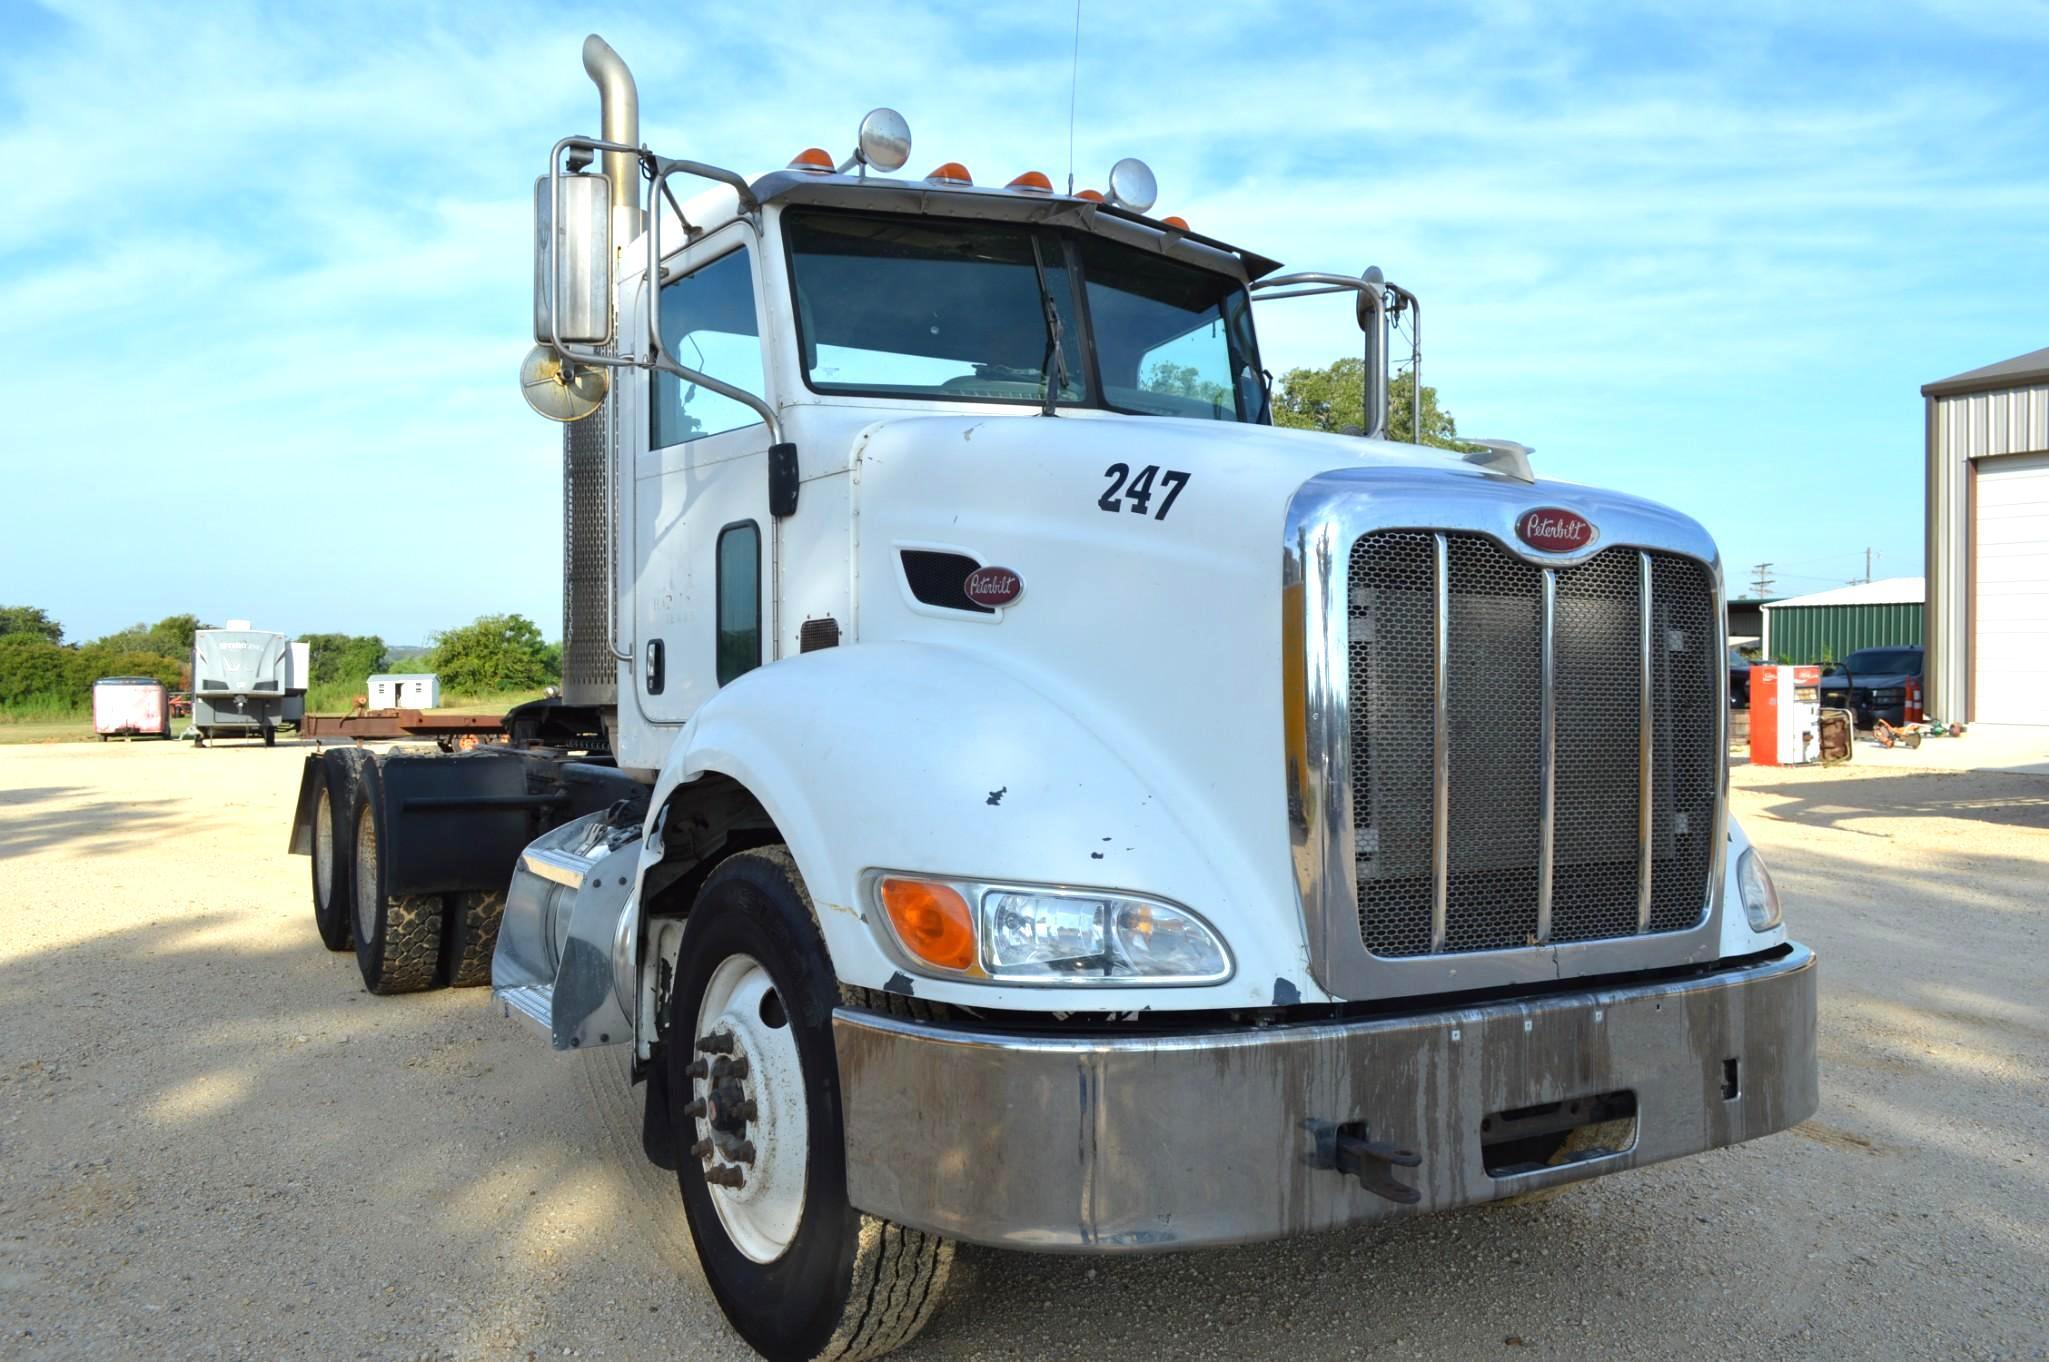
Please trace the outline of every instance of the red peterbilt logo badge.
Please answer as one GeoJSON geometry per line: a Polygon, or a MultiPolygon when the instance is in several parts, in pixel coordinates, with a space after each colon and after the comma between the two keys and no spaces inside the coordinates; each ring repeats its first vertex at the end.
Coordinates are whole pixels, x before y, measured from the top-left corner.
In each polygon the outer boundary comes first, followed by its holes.
{"type": "Polygon", "coordinates": [[[968,575],[964,583],[964,593],[971,603],[992,609],[1013,604],[1022,595],[1023,583],[1018,574],[1010,569],[992,566],[980,568],[968,575]]]}
{"type": "Polygon", "coordinates": [[[1555,507],[1539,507],[1526,512],[1515,522],[1516,533],[1523,542],[1540,551],[1556,553],[1570,552],[1591,545],[1598,535],[1592,522],[1571,511],[1555,507]]]}

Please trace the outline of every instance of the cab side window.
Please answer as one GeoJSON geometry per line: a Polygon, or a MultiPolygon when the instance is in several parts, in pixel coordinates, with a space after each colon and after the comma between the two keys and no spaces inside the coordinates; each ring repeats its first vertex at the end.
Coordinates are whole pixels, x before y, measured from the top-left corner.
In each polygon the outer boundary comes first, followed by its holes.
{"type": "MultiPolygon", "coordinates": [[[[764,385],[758,322],[749,253],[743,246],[664,286],[661,292],[661,333],[666,351],[680,363],[751,393],[762,394],[764,385]]],[[[761,418],[751,407],[668,373],[654,372],[650,404],[650,449],[659,449],[758,424],[761,418]]]]}

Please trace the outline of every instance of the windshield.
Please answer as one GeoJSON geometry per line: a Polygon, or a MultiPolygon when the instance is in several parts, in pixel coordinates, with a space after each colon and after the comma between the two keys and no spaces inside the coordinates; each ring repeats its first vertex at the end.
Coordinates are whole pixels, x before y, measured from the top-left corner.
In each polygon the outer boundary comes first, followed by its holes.
{"type": "Polygon", "coordinates": [[[1892,673],[1913,673],[1920,669],[1922,662],[1922,650],[1910,648],[1862,649],[1849,654],[1843,665],[1849,672],[1892,673]]]}
{"type": "Polygon", "coordinates": [[[1050,368],[1058,384],[1052,405],[1104,407],[1134,413],[1235,421],[1262,421],[1264,400],[1245,289],[1232,278],[1099,238],[1023,225],[807,210],[784,214],[805,380],[817,392],[1045,404],[1050,368]]]}

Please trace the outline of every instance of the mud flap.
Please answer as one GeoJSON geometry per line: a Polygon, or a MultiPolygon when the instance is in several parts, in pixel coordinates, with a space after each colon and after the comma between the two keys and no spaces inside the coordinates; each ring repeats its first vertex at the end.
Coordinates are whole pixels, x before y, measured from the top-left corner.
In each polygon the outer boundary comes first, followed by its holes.
{"type": "Polygon", "coordinates": [[[301,783],[297,796],[288,845],[288,854],[311,855],[313,848],[313,818],[319,788],[325,780],[325,768],[323,754],[317,750],[307,755],[302,769],[301,783]]]}

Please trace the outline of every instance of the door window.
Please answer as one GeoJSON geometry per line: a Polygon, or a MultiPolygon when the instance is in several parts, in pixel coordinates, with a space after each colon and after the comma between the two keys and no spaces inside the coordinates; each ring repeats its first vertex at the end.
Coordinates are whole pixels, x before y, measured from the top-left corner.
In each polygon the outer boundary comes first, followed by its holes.
{"type": "Polygon", "coordinates": [[[716,677],[721,686],[760,665],[762,653],[760,591],[760,534],[755,522],[749,521],[727,526],[719,535],[716,548],[716,677]]]}
{"type": "MultiPolygon", "coordinates": [[[[731,252],[664,286],[661,292],[661,334],[668,354],[680,363],[756,395],[765,391],[753,279],[748,252],[744,247],[731,252]]],[[[658,449],[758,424],[762,418],[750,406],[658,370],[652,375],[650,449],[658,449]]]]}

